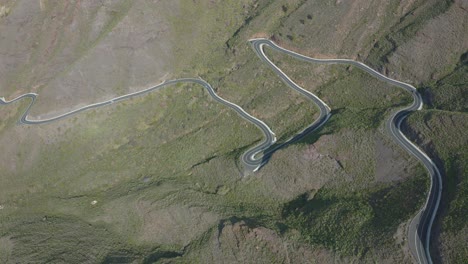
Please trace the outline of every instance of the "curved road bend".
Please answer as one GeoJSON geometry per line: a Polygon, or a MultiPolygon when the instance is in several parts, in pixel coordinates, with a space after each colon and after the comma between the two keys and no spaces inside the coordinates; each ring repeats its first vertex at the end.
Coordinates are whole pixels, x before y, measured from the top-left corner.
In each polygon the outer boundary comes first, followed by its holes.
{"type": "MultiPolygon", "coordinates": [[[[267,149],[263,152],[261,157],[262,161],[260,167],[266,163],[274,152],[288,144],[299,140],[305,136],[321,127],[331,117],[331,110],[329,106],[314,94],[304,89],[298,85],[292,80],[265,55],[263,48],[266,45],[271,47],[276,46],[272,41],[265,39],[254,39],[250,41],[254,50],[261,60],[269,66],[281,79],[288,86],[314,102],[318,107],[320,112],[318,118],[313,123],[289,139],[282,143],[267,149]]],[[[245,156],[253,158],[258,152],[254,153],[247,151],[245,156]]],[[[289,54],[290,51],[285,49],[279,48],[278,51],[289,54]]]]}
{"type": "MultiPolygon", "coordinates": [[[[257,54],[267,63],[293,88],[294,84],[289,78],[267,58],[263,50],[263,46],[267,46],[275,50],[286,54],[301,60],[314,63],[331,64],[345,64],[357,67],[365,71],[374,77],[386,82],[404,89],[412,94],[414,100],[411,106],[396,111],[387,122],[386,127],[395,142],[412,155],[419,159],[430,174],[430,189],[424,206],[411,221],[408,230],[409,247],[414,257],[418,263],[432,263],[429,246],[432,227],[440,202],[442,190],[442,180],[440,172],[434,162],[422,151],[409,140],[406,137],[401,131],[400,127],[402,122],[407,116],[411,112],[422,109],[423,104],[421,95],[417,92],[416,88],[406,83],[392,79],[376,71],[364,64],[353,60],[343,59],[317,59],[308,57],[283,48],[268,39],[252,39],[251,42],[257,54]]],[[[317,98],[319,102],[313,99],[319,105],[321,112],[321,119],[323,117],[324,110],[320,105],[321,100],[317,98]]]]}

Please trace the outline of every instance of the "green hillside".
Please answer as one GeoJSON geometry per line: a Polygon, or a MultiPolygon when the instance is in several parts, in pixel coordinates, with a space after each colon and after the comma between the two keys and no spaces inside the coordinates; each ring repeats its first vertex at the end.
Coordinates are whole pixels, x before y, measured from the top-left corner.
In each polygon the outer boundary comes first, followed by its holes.
{"type": "MultiPolygon", "coordinates": [[[[174,85],[149,94],[86,112],[52,123],[30,126],[17,123],[29,103],[25,100],[0,108],[0,263],[380,263],[413,263],[406,235],[409,222],[423,205],[430,185],[428,174],[418,161],[395,143],[385,129],[385,122],[392,112],[412,103],[409,93],[381,81],[352,66],[312,64],[266,49],[267,56],[298,84],[322,98],[332,109],[332,116],[323,127],[303,139],[276,152],[259,172],[246,174],[239,159],[244,152],[262,140],[262,132],[231,110],[215,102],[202,87],[189,84],[174,85]]],[[[146,88],[167,80],[185,77],[200,77],[209,82],[221,97],[238,105],[270,126],[281,143],[311,123],[318,117],[318,107],[285,85],[257,56],[247,40],[256,37],[270,38],[281,46],[309,56],[321,58],[349,58],[361,61],[392,78],[413,84],[424,97],[425,109],[410,115],[401,126],[405,134],[435,160],[443,175],[444,191],[431,246],[435,262],[464,263],[468,257],[464,242],[468,235],[467,206],[467,97],[468,5],[463,1],[326,1],[294,0],[290,1],[254,0],[229,1],[213,0],[175,1],[54,1],[0,0],[0,96],[10,99],[27,92],[39,93],[37,102],[31,111],[32,118],[47,118],[80,107],[146,88]]]]}

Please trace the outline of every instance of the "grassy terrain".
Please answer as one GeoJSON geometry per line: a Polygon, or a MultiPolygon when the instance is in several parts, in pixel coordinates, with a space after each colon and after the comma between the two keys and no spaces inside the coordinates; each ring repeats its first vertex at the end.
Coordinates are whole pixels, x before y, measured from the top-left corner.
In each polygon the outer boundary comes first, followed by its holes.
{"type": "Polygon", "coordinates": [[[389,186],[381,185],[373,189],[348,193],[343,193],[342,188],[321,189],[311,198],[309,193],[305,193],[284,206],[282,215],[288,226],[299,230],[305,240],[314,244],[322,245],[340,253],[360,256],[364,256],[370,249],[382,247],[391,248],[392,246],[397,250],[399,245],[394,245],[391,237],[397,230],[398,226],[402,219],[408,219],[421,205],[425,197],[425,191],[427,187],[427,179],[422,176],[406,180],[395,186],[389,186]],[[411,192],[415,195],[411,197],[403,195],[411,192]]]}
{"type": "MultiPolygon", "coordinates": [[[[405,239],[406,224],[422,205],[428,186],[426,174],[417,161],[392,142],[384,130],[384,123],[392,111],[410,103],[410,97],[402,90],[377,80],[352,67],[315,65],[295,60],[267,49],[268,56],[300,85],[322,97],[332,109],[332,117],[324,127],[300,141],[275,153],[269,163],[255,175],[245,175],[239,161],[240,154],[263,138],[261,132],[228,109],[214,102],[201,87],[190,85],[171,86],[148,95],[77,115],[55,123],[36,126],[19,126],[15,124],[26,105],[25,101],[1,108],[0,139],[2,150],[0,157],[0,262],[135,263],[171,262],[190,263],[248,262],[255,263],[302,263],[305,259],[322,263],[379,262],[411,262],[405,239]]],[[[392,68],[387,41],[395,40],[396,47],[406,44],[431,21],[454,6],[444,3],[416,1],[411,4],[334,1],[201,1],[122,2],[82,5],[73,1],[55,6],[49,5],[41,12],[20,13],[31,6],[18,1],[0,20],[0,24],[8,35],[17,18],[29,13],[36,34],[25,34],[25,43],[38,42],[37,47],[9,46],[5,53],[22,54],[21,50],[32,51],[27,64],[13,61],[12,71],[0,70],[6,95],[39,84],[38,115],[82,103],[144,87],[161,79],[201,76],[224,98],[238,104],[271,126],[281,142],[311,123],[317,117],[317,109],[312,103],[285,86],[275,74],[256,57],[247,40],[255,36],[272,36],[282,45],[312,56],[365,58],[377,68],[392,68]],[[67,95],[60,98],[53,97],[60,90],[67,95]],[[72,101],[76,94],[81,101],[72,101]],[[51,41],[56,31],[57,41],[51,41]]],[[[446,74],[439,80],[421,80],[429,107],[438,108],[410,116],[407,125],[413,139],[439,158],[447,173],[446,210],[441,238],[443,258],[455,261],[465,259],[461,242],[466,230],[464,165],[465,114],[445,111],[465,111],[464,93],[466,55],[451,67],[438,70],[446,74]]]]}

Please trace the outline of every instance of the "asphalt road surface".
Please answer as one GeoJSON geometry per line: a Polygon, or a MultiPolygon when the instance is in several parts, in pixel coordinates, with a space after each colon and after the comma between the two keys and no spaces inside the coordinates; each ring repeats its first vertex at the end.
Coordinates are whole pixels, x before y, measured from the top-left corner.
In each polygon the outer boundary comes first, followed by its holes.
{"type": "Polygon", "coordinates": [[[365,71],[374,77],[391,84],[402,88],[412,94],[414,100],[412,105],[394,112],[388,121],[386,127],[395,142],[421,161],[430,174],[431,186],[424,206],[412,220],[408,229],[408,240],[410,249],[416,261],[420,263],[432,263],[429,247],[430,236],[435,216],[441,199],[442,185],[441,175],[437,167],[429,157],[403,135],[400,129],[400,125],[410,112],[422,109],[422,98],[413,86],[387,77],[360,62],[344,59],[317,59],[305,56],[283,48],[268,39],[252,39],[250,42],[255,52],[263,62],[270,66],[273,71],[291,88],[310,99],[316,104],[320,111],[319,117],[309,126],[281,144],[276,144],[276,137],[272,130],[262,121],[249,114],[239,106],[218,96],[209,83],[199,78],[186,78],[167,81],[141,91],[121,96],[102,102],[89,105],[52,118],[33,120],[28,119],[29,111],[37,99],[38,95],[34,93],[24,94],[10,101],[0,98],[0,104],[9,104],[29,97],[30,103],[21,117],[19,123],[29,125],[43,124],[56,121],[87,110],[104,106],[137,96],[171,85],[179,83],[193,83],[203,86],[214,100],[236,111],[241,117],[257,126],[264,134],[264,140],[248,150],[241,157],[244,167],[249,171],[256,171],[262,166],[267,163],[272,154],[277,150],[291,143],[300,139],[324,125],[331,115],[328,105],[312,93],[302,88],[293,81],[266,56],[264,52],[265,46],[298,59],[313,63],[328,64],[345,64],[357,67],[365,71]]]}

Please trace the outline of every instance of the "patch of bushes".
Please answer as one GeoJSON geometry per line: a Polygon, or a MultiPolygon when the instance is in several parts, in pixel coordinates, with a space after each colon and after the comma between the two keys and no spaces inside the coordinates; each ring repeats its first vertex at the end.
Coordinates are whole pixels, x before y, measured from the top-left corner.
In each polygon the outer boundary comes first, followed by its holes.
{"type": "Polygon", "coordinates": [[[373,190],[364,190],[351,193],[347,193],[336,189],[321,189],[311,200],[308,194],[304,194],[284,205],[282,212],[286,227],[295,229],[301,232],[303,239],[309,243],[323,246],[343,254],[362,256],[371,247],[388,245],[391,236],[402,222],[411,218],[423,203],[428,185],[428,181],[425,177],[421,176],[405,180],[396,185],[388,186],[382,184],[373,190]]]}

